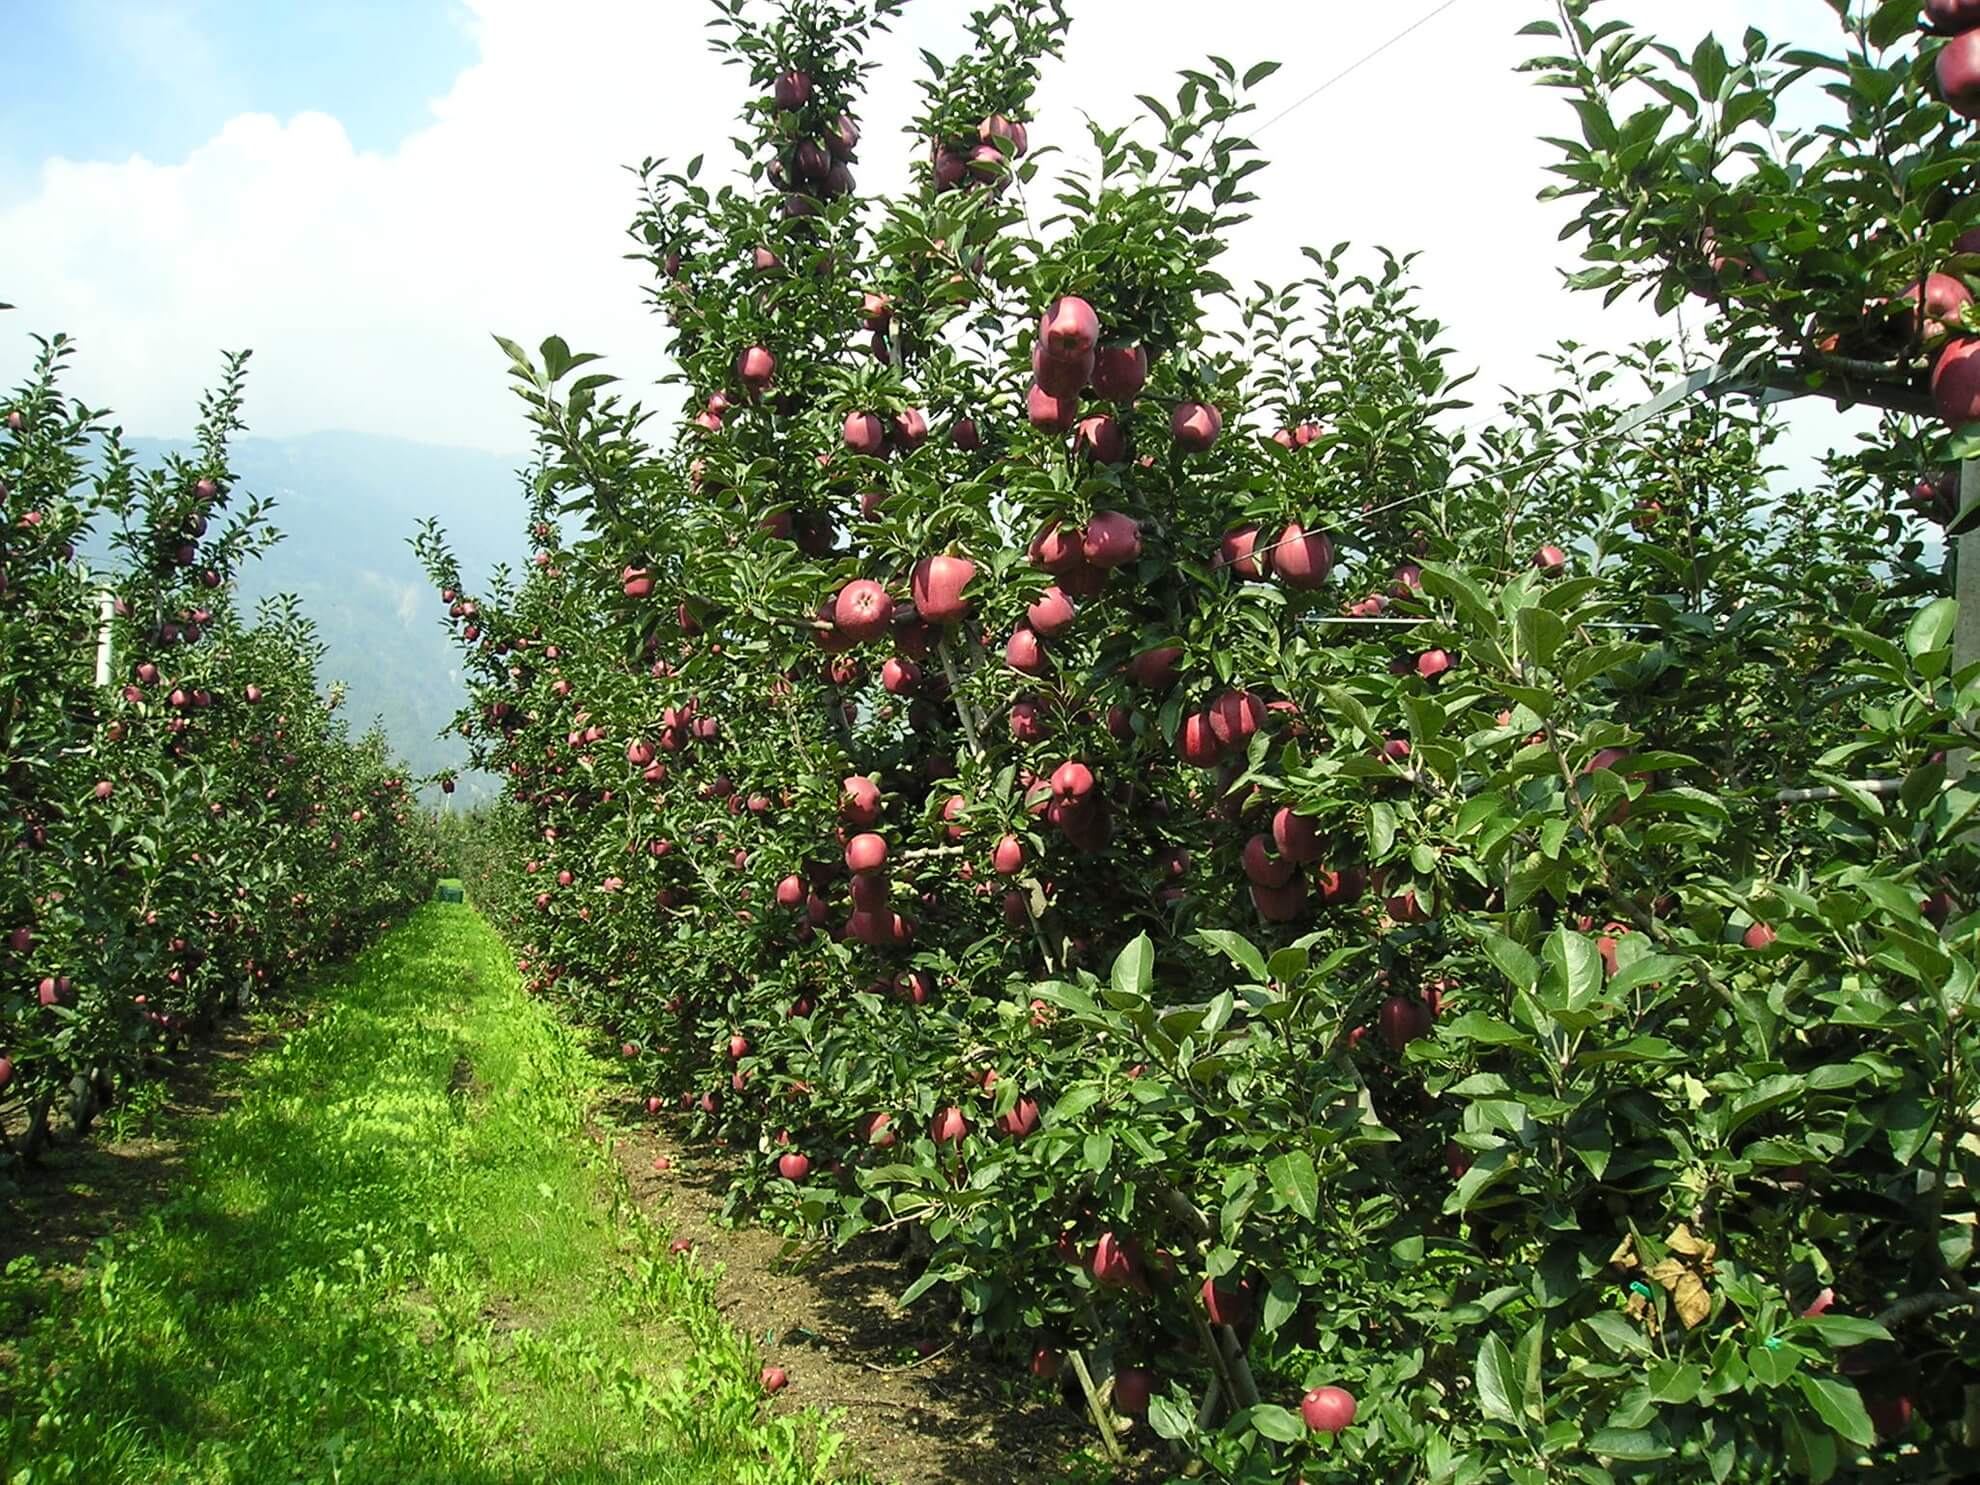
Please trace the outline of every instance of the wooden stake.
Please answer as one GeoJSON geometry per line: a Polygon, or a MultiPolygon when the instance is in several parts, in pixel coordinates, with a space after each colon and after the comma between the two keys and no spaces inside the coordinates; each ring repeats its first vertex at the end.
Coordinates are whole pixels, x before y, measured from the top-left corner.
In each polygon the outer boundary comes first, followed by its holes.
{"type": "MultiPolygon", "coordinates": [[[[1954,570],[1954,597],[1959,605],[1954,638],[1953,670],[1955,675],[1980,660],[1980,524],[1949,542],[1947,558],[1954,570]]],[[[1960,465],[1959,510],[1963,513],[1980,503],[1980,460],[1967,460],[1960,465]]],[[[1948,778],[1958,781],[1968,772],[1971,748],[1952,749],[1948,758],[1948,778]]]]}
{"type": "Polygon", "coordinates": [[[1080,1350],[1070,1348],[1067,1353],[1088,1404],[1090,1414],[1101,1436],[1105,1450],[1112,1460],[1120,1462],[1124,1456],[1117,1436],[1114,1418],[1094,1383],[1080,1350]]]}

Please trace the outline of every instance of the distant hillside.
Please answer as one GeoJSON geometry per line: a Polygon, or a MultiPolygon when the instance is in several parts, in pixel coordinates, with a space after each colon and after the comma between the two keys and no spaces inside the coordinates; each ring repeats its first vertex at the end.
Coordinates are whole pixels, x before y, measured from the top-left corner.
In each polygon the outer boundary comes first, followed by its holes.
{"type": "MultiPolygon", "coordinates": [[[[243,438],[233,447],[232,461],[242,489],[271,498],[282,541],[240,575],[242,609],[274,593],[295,593],[327,646],[323,679],[347,682],[350,725],[361,732],[375,716],[416,775],[466,765],[466,746],[458,737],[438,738],[463,699],[457,654],[441,623],[443,610],[407,544],[422,516],[441,520],[469,582],[478,584],[499,562],[517,566],[524,558],[525,507],[516,474],[520,459],[365,434],[330,432],[285,439],[243,438]]],[[[487,775],[463,775],[456,803],[494,796],[499,788],[487,775]]],[[[146,460],[188,444],[135,438],[131,444],[146,460]]]]}

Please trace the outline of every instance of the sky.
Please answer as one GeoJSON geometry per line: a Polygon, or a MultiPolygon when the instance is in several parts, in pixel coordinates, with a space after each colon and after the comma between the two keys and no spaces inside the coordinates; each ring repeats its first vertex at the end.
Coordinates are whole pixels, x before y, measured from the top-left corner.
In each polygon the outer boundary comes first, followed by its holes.
{"type": "MultiPolygon", "coordinates": [[[[638,387],[665,371],[661,326],[643,307],[644,267],[622,259],[635,194],[626,166],[648,155],[726,161],[744,80],[704,48],[704,0],[349,0],[313,7],[255,0],[0,0],[0,303],[0,384],[14,384],[28,367],[30,333],[69,332],[82,351],[68,390],[115,411],[131,433],[184,435],[223,349],[254,348],[247,419],[273,437],[340,428],[520,454],[528,435],[491,334],[534,343],[557,332],[638,387]]],[[[1549,0],[1460,0],[1260,134],[1273,165],[1248,183],[1262,197],[1224,266],[1235,283],[1301,277],[1300,245],[1365,244],[1420,251],[1421,298],[1484,387],[1544,385],[1538,358],[1564,336],[1611,347],[1660,330],[1645,309],[1562,288],[1576,246],[1556,241],[1567,210],[1537,202],[1552,154],[1538,136],[1574,132],[1565,101],[1513,70],[1539,44],[1516,34],[1549,0]]],[[[1268,57],[1285,65],[1256,95],[1265,120],[1438,7],[1439,0],[1070,0],[1075,21],[1065,62],[1048,67],[1029,134],[1082,154],[1088,118],[1115,125],[1141,114],[1135,93],[1173,94],[1176,72],[1214,51],[1243,67],[1268,57]]],[[[920,50],[959,52],[966,0],[910,0],[905,18],[872,54],[883,65],[865,106],[860,188],[885,191],[906,184],[920,50]]],[[[1829,44],[1835,27],[1825,0],[1610,0],[1687,50],[1710,29],[1829,44]]],[[[1829,439],[1841,423],[1830,413],[1799,436],[1829,439]]]]}

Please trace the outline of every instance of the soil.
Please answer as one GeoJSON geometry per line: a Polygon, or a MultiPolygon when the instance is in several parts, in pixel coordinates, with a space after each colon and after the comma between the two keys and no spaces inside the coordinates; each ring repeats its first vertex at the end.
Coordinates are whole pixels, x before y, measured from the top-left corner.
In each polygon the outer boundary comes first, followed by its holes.
{"type": "Polygon", "coordinates": [[[16,1188],[0,1199],[0,1271],[17,1256],[32,1255],[44,1269],[74,1270],[100,1241],[142,1224],[153,1205],[171,1196],[181,1184],[189,1134],[206,1118],[222,1113],[239,1097],[236,1086],[244,1062],[304,1021],[297,1012],[279,1022],[234,1015],[213,1030],[188,1057],[163,1065],[153,1077],[165,1088],[165,1099],[146,1122],[150,1133],[122,1140],[111,1138],[112,1116],[101,1117],[92,1135],[79,1141],[66,1135],[51,1143],[34,1165],[14,1165],[0,1175],[16,1188]]]}
{"type": "Polygon", "coordinates": [[[679,1143],[658,1126],[613,1129],[609,1142],[639,1206],[675,1237],[694,1241],[698,1261],[718,1268],[717,1307],[732,1326],[754,1339],[768,1362],[785,1367],[790,1381],[777,1400],[778,1409],[837,1408],[852,1463],[891,1485],[1026,1485],[1049,1479],[1109,1480],[1117,1485],[1170,1478],[1143,1426],[1121,1441],[1127,1459],[1110,1477],[1099,1468],[1102,1445],[1087,1412],[1035,1382],[1020,1364],[980,1351],[927,1307],[901,1311],[895,1300],[913,1275],[885,1234],[867,1233],[838,1252],[798,1246],[761,1228],[726,1225],[721,1213],[727,1186],[728,1151],[679,1143]],[[671,1163],[665,1172],[653,1168],[661,1155],[671,1163]]]}

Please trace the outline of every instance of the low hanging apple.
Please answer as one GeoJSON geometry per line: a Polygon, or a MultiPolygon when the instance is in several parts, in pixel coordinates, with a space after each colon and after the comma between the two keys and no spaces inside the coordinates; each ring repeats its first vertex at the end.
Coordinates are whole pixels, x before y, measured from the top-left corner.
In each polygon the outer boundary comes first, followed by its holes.
{"type": "Polygon", "coordinates": [[[1301,1415],[1308,1428],[1314,1432],[1337,1435],[1353,1423],[1357,1410],[1357,1400],[1342,1388],[1335,1386],[1321,1386],[1308,1391],[1302,1398],[1300,1405],[1301,1415]]]}

